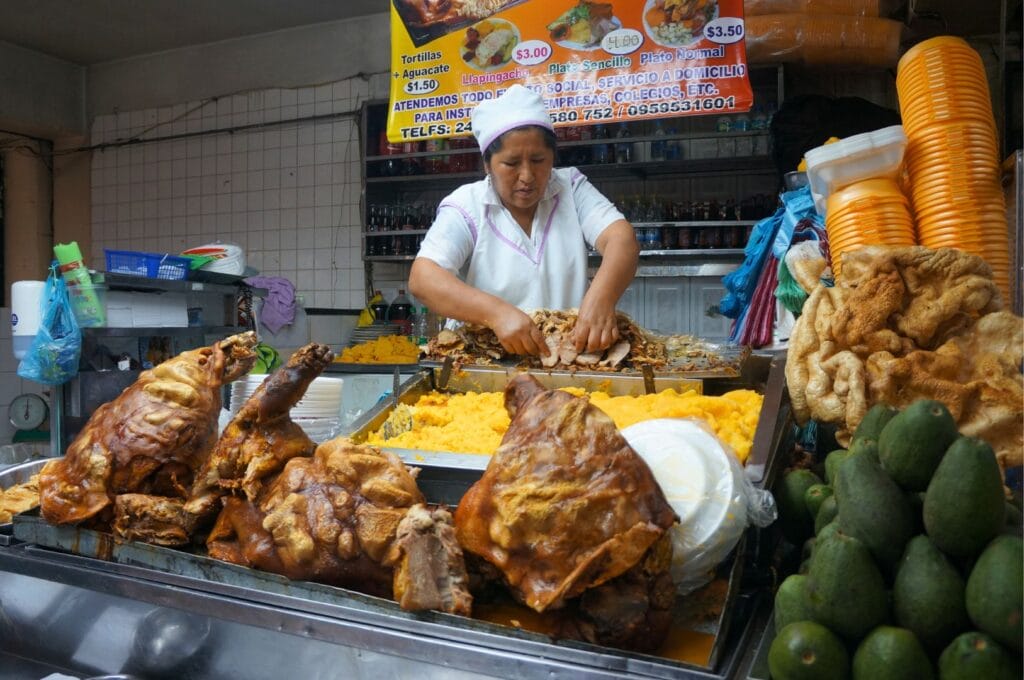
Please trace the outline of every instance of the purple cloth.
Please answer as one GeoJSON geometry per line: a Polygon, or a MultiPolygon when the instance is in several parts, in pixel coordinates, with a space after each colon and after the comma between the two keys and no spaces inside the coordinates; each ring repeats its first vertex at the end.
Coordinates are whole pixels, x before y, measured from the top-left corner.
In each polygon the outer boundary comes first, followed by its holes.
{"type": "Polygon", "coordinates": [[[295,286],[285,277],[251,277],[244,280],[250,286],[267,289],[268,293],[261,310],[259,317],[261,324],[275,335],[285,326],[294,322],[296,309],[295,286]]]}

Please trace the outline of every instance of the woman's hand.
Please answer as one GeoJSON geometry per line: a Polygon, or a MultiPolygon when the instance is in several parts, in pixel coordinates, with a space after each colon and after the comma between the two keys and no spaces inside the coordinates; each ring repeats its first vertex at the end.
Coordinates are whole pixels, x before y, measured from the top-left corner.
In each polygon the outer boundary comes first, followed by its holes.
{"type": "Polygon", "coordinates": [[[573,339],[575,347],[578,352],[598,352],[608,348],[619,339],[615,309],[614,305],[602,300],[596,300],[593,296],[588,294],[584,299],[579,310],[578,317],[573,333],[573,339]]]}
{"type": "Polygon", "coordinates": [[[498,312],[490,325],[504,349],[511,354],[548,356],[549,351],[543,335],[530,317],[516,307],[506,303],[498,312]]]}

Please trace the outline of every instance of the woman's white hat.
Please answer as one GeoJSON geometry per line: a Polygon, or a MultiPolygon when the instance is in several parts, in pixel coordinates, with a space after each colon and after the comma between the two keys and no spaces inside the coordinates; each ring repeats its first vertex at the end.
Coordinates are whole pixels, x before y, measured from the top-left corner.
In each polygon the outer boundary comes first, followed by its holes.
{"type": "Polygon", "coordinates": [[[477,140],[481,151],[485,151],[492,142],[503,134],[516,128],[529,125],[537,125],[553,131],[553,125],[549,114],[540,95],[521,85],[514,84],[497,98],[483,101],[474,108],[471,114],[471,124],[473,133],[477,140]]]}

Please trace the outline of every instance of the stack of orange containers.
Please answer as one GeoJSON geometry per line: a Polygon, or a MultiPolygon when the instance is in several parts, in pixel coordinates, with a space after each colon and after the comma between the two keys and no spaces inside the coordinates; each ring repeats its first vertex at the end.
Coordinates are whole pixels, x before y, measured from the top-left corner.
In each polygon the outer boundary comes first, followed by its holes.
{"type": "Polygon", "coordinates": [[[842,254],[870,245],[909,246],[915,245],[915,232],[908,202],[895,180],[886,178],[877,178],[856,182],[828,196],[826,211],[826,230],[828,235],[833,271],[836,277],[841,276],[842,254]]]}
{"type": "Polygon", "coordinates": [[[900,59],[897,75],[897,87],[904,127],[908,141],[905,163],[917,226],[919,244],[930,248],[953,247],[981,256],[992,268],[994,280],[1008,299],[1010,287],[1010,252],[1004,200],[1000,184],[998,143],[985,72],[979,55],[961,38],[945,36],[924,41],[912,48],[900,59]]]}

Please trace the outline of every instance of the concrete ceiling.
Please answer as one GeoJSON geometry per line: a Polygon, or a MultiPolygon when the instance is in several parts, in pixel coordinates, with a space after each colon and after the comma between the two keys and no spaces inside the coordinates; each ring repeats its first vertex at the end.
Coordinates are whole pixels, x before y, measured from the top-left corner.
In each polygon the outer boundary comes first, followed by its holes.
{"type": "Polygon", "coordinates": [[[345,19],[388,11],[389,0],[3,0],[0,4],[0,40],[84,66],[188,46],[213,42],[322,22],[345,19]]]}

